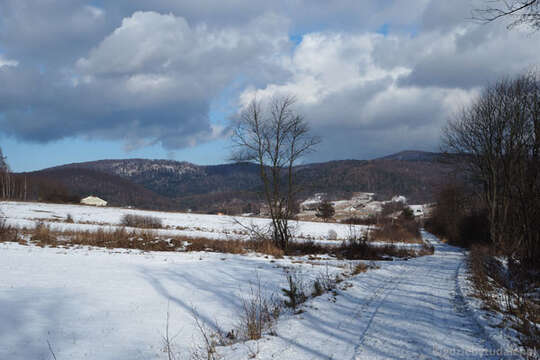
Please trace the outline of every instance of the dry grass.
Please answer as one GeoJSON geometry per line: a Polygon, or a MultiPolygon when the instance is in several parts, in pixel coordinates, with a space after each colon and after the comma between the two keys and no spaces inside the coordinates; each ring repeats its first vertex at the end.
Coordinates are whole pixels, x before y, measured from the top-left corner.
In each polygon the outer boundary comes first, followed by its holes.
{"type": "MultiPolygon", "coordinates": [[[[244,254],[251,251],[280,258],[284,256],[284,252],[278,248],[270,241],[263,241],[231,239],[224,240],[212,239],[201,237],[188,237],[184,236],[164,237],[152,230],[129,230],[123,227],[107,229],[100,228],[96,231],[60,231],[54,230],[47,224],[38,222],[34,228],[22,230],[30,236],[30,241],[38,246],[58,247],[79,246],[77,245],[110,248],[137,249],[147,251],[187,251],[191,252],[200,251],[215,252],[235,254],[244,254]]],[[[7,237],[15,230],[6,226],[0,226],[0,240],[5,241],[13,241],[11,236],[7,237]]]]}
{"type": "Polygon", "coordinates": [[[36,245],[41,246],[46,246],[57,247],[57,238],[51,229],[49,225],[42,222],[37,222],[32,232],[31,237],[31,241],[35,243],[36,245]]]}
{"type": "Polygon", "coordinates": [[[286,255],[291,256],[308,256],[328,254],[340,259],[355,260],[383,260],[395,257],[404,258],[426,255],[432,253],[433,249],[426,246],[420,250],[399,247],[391,244],[384,246],[375,246],[370,244],[366,233],[361,238],[353,236],[339,245],[322,245],[312,241],[302,242],[291,242],[285,251],[278,248],[270,239],[260,238],[249,240],[231,239],[212,239],[201,237],[195,238],[183,236],[167,237],[161,236],[154,230],[147,229],[139,230],[130,230],[123,227],[109,228],[101,228],[96,231],[62,231],[52,230],[50,226],[39,221],[34,228],[24,230],[29,237],[31,242],[39,246],[60,247],[78,246],[76,245],[109,248],[137,249],[145,251],[203,251],[236,254],[244,254],[250,252],[254,252],[280,258],[286,255]]]}
{"type": "Polygon", "coordinates": [[[356,264],[351,273],[351,275],[358,275],[358,274],[366,272],[369,268],[369,266],[365,263],[361,262],[357,264],[356,264]]]}
{"type": "Polygon", "coordinates": [[[256,286],[251,286],[249,295],[242,299],[242,311],[240,315],[240,320],[236,330],[236,335],[239,340],[259,340],[265,332],[274,333],[273,327],[281,312],[281,305],[274,295],[268,296],[264,294],[259,280],[256,286]]]}
{"type": "Polygon", "coordinates": [[[506,323],[510,323],[512,327],[520,333],[521,345],[533,355],[540,346],[540,307],[540,300],[538,294],[540,287],[540,276],[515,262],[510,261],[506,269],[489,246],[472,245],[468,259],[470,274],[470,279],[473,285],[473,295],[481,300],[487,310],[503,314],[506,323]]]}
{"type": "Polygon", "coordinates": [[[16,242],[20,240],[19,238],[19,234],[17,229],[12,227],[7,224],[5,219],[4,218],[0,218],[0,242],[16,242]]]}
{"type": "Polygon", "coordinates": [[[161,218],[150,216],[131,214],[125,214],[122,218],[120,224],[126,227],[132,227],[148,229],[158,229],[163,227],[161,218]]]}
{"type": "Polygon", "coordinates": [[[415,220],[394,219],[394,220],[387,219],[384,223],[379,224],[373,231],[372,229],[370,236],[372,241],[376,241],[394,243],[422,243],[422,240],[418,225],[415,220]]]}

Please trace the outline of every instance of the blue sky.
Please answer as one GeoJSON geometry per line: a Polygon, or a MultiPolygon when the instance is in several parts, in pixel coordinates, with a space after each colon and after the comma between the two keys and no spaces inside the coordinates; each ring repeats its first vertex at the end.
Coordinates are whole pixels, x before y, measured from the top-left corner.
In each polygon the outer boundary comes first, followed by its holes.
{"type": "Polygon", "coordinates": [[[471,10],[485,4],[484,0],[446,2],[431,0],[391,1],[369,1],[343,0],[338,3],[278,0],[270,3],[241,0],[230,2],[203,0],[195,2],[124,0],[109,2],[78,0],[54,0],[37,3],[27,0],[0,0],[0,82],[5,85],[0,89],[0,145],[13,171],[30,171],[66,163],[115,158],[162,158],[204,164],[226,163],[230,148],[229,138],[231,121],[251,99],[287,94],[297,97],[296,109],[305,117],[314,134],[324,138],[319,150],[304,161],[323,161],[348,158],[366,159],[407,149],[438,150],[441,127],[454,115],[477,96],[484,85],[501,77],[519,73],[540,65],[540,33],[520,28],[509,31],[504,20],[489,24],[472,23],[469,19],[471,10]]]}

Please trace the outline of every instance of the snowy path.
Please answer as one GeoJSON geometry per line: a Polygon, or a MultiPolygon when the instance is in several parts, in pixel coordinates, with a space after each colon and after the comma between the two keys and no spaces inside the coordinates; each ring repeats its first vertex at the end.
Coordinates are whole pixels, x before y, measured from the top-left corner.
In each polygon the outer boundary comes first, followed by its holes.
{"type": "Polygon", "coordinates": [[[435,245],[435,254],[407,261],[384,263],[381,269],[369,271],[350,280],[353,286],[346,291],[342,291],[334,303],[330,295],[325,295],[315,300],[304,314],[293,316],[280,322],[277,330],[278,336],[261,340],[257,345],[248,343],[224,350],[228,359],[241,358],[257,351],[259,359],[431,359],[488,358],[488,351],[495,350],[475,322],[465,312],[462,299],[456,289],[458,271],[465,257],[458,249],[437,242],[431,235],[424,233],[425,238],[435,245]]]}

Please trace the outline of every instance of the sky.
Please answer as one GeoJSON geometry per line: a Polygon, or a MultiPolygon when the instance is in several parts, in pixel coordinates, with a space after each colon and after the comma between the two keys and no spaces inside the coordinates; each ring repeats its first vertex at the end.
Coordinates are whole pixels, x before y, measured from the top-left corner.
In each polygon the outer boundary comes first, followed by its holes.
{"type": "Polygon", "coordinates": [[[104,159],[135,158],[171,159],[199,164],[226,163],[231,150],[230,135],[234,119],[253,98],[262,99],[291,94],[297,99],[295,108],[305,119],[314,135],[324,140],[305,162],[318,162],[339,159],[368,159],[408,149],[438,151],[441,129],[448,120],[477,97],[483,87],[501,78],[537,68],[540,63],[540,32],[525,28],[507,29],[509,19],[487,24],[471,21],[471,11],[485,6],[485,0],[335,0],[285,0],[265,1],[243,0],[154,1],[132,0],[98,1],[76,0],[0,0],[0,145],[13,171],[30,171],[67,163],[104,159]]]}

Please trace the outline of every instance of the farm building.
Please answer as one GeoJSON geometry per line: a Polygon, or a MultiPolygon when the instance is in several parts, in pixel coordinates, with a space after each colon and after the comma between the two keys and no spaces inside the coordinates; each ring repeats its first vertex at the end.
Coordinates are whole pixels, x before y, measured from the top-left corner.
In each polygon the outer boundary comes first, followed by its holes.
{"type": "Polygon", "coordinates": [[[107,206],[107,201],[104,200],[94,196],[89,196],[85,198],[84,197],[81,201],[81,204],[96,206],[107,206]]]}

